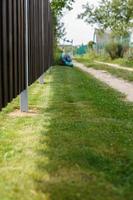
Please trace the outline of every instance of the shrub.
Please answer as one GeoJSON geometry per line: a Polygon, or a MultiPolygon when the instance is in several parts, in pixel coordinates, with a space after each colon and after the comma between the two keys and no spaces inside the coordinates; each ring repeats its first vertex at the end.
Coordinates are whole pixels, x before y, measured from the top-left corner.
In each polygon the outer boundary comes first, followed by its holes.
{"type": "Polygon", "coordinates": [[[83,57],[88,59],[93,60],[97,58],[98,58],[98,54],[94,51],[89,51],[88,53],[83,56],[83,57]]]}
{"type": "Polygon", "coordinates": [[[93,50],[93,49],[95,42],[93,41],[89,41],[88,45],[91,50],[93,50]]]}
{"type": "Polygon", "coordinates": [[[57,46],[54,52],[54,65],[61,65],[61,58],[62,50],[59,48],[57,46]]]}
{"type": "Polygon", "coordinates": [[[109,54],[111,58],[111,59],[122,58],[123,58],[124,54],[126,50],[126,46],[125,48],[122,44],[114,42],[110,42],[112,43],[108,43],[105,48],[107,52],[108,54],[109,52],[109,54]]]}

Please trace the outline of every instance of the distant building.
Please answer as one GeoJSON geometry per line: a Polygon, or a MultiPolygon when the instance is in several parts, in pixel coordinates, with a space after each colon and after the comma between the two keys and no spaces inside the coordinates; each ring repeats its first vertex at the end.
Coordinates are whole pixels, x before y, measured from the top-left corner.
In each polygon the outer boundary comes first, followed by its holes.
{"type": "Polygon", "coordinates": [[[95,49],[96,47],[97,51],[99,51],[104,48],[104,46],[108,43],[111,38],[111,31],[104,31],[100,29],[95,29],[93,37],[93,40],[95,44],[95,49]]]}
{"type": "Polygon", "coordinates": [[[129,47],[133,47],[133,29],[129,31],[129,35],[124,37],[120,36],[119,38],[118,36],[114,38],[112,36],[112,32],[109,30],[103,31],[100,29],[95,29],[93,37],[93,41],[95,42],[95,48],[98,53],[104,51],[104,49],[105,45],[111,41],[113,39],[115,41],[122,43],[124,45],[128,45],[129,47]]]}
{"type": "Polygon", "coordinates": [[[94,42],[100,45],[107,43],[111,38],[111,31],[103,31],[100,29],[95,29],[93,39],[94,42]]]}

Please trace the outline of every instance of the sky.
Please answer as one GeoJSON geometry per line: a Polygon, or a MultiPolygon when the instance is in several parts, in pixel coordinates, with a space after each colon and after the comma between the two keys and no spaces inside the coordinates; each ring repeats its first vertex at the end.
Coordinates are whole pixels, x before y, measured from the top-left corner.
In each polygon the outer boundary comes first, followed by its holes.
{"type": "Polygon", "coordinates": [[[66,12],[62,20],[65,24],[66,32],[67,32],[66,37],[67,39],[72,40],[74,41],[74,45],[86,44],[89,42],[87,41],[93,40],[94,26],[93,27],[90,25],[86,24],[83,20],[77,19],[77,15],[82,12],[82,5],[87,3],[89,1],[90,4],[94,4],[96,5],[98,4],[98,0],[76,0],[76,1],[73,6],[73,10],[71,11],[66,11],[66,12]]]}

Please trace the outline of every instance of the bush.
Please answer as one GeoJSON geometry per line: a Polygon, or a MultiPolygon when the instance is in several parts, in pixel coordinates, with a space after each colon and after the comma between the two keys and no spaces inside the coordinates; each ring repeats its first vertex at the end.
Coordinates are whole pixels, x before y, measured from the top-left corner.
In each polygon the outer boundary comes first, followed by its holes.
{"type": "Polygon", "coordinates": [[[94,41],[89,41],[88,45],[90,50],[91,49],[92,49],[92,51],[95,43],[94,41]]]}
{"type": "Polygon", "coordinates": [[[98,54],[94,51],[89,51],[89,52],[83,55],[83,58],[89,60],[87,59],[92,60],[93,60],[97,58],[98,58],[98,54]]]}
{"type": "Polygon", "coordinates": [[[109,52],[109,54],[111,58],[111,59],[122,58],[123,58],[124,54],[126,50],[126,46],[125,48],[122,44],[114,42],[110,42],[112,43],[108,43],[105,48],[107,52],[108,54],[109,52]]]}
{"type": "Polygon", "coordinates": [[[57,46],[54,52],[54,65],[61,65],[61,58],[62,50],[59,48],[57,46]]]}

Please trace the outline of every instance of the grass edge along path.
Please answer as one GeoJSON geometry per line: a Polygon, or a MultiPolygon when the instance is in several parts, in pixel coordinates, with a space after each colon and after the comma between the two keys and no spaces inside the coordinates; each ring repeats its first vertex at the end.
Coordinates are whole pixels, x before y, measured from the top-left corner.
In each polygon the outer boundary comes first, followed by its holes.
{"type": "Polygon", "coordinates": [[[108,72],[116,77],[121,78],[128,81],[133,82],[133,73],[132,71],[128,71],[124,69],[113,68],[109,66],[102,64],[98,63],[100,64],[94,62],[93,60],[81,58],[76,58],[75,60],[82,63],[86,65],[86,67],[93,68],[97,70],[103,70],[108,72]]]}
{"type": "MultiPolygon", "coordinates": [[[[8,110],[11,110],[12,105],[9,105],[0,115],[1,120],[0,133],[1,140],[0,147],[1,156],[0,168],[2,169],[0,179],[0,199],[5,200],[85,200],[131,200],[133,195],[133,144],[132,140],[133,120],[133,105],[120,100],[123,96],[80,70],[64,67],[54,67],[51,72],[46,75],[46,85],[34,84],[31,89],[30,102],[30,107],[38,106],[39,115],[33,118],[12,118],[7,117],[8,110]]],[[[19,103],[16,101],[13,106],[14,107],[19,103]]]]}
{"type": "Polygon", "coordinates": [[[130,66],[130,69],[129,67],[125,67],[118,64],[111,63],[98,61],[94,61],[96,62],[94,63],[101,64],[111,67],[119,69],[122,69],[133,72],[133,70],[130,66]]]}

